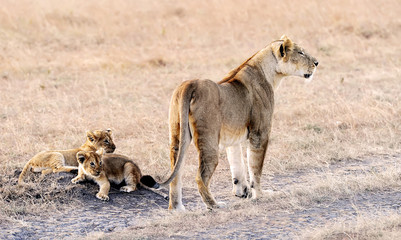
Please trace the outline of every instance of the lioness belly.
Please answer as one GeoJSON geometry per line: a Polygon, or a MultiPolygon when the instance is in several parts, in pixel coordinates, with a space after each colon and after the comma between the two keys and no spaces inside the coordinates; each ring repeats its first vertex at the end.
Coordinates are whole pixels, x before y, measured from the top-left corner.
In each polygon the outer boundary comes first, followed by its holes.
{"type": "Polygon", "coordinates": [[[243,142],[247,140],[248,134],[248,129],[245,127],[239,128],[223,125],[220,132],[220,138],[219,145],[220,149],[223,149],[230,146],[236,145],[243,142]]]}

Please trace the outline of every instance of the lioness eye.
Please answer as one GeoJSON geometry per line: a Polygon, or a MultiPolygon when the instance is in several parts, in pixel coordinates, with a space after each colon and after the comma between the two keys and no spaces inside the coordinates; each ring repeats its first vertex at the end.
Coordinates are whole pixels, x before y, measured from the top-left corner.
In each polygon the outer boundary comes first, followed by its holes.
{"type": "Polygon", "coordinates": [[[300,55],[304,56],[304,52],[301,51],[297,53],[301,54],[300,55]]]}
{"type": "Polygon", "coordinates": [[[105,140],[104,141],[105,144],[109,144],[109,142],[107,139],[105,140]]]}

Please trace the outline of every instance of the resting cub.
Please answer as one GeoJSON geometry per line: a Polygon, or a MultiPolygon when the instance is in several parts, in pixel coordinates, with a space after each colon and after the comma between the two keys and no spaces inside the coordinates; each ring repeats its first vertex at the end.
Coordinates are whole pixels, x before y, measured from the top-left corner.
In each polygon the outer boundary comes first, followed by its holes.
{"type": "Polygon", "coordinates": [[[69,172],[73,170],[77,170],[78,164],[76,158],[76,154],[81,151],[95,151],[103,147],[107,153],[113,153],[116,147],[113,142],[111,135],[112,133],[110,129],[105,130],[87,131],[87,139],[85,143],[81,146],[79,148],[67,150],[57,150],[43,151],[37,154],[31,159],[26,163],[19,177],[18,184],[21,185],[24,183],[23,180],[28,170],[35,172],[42,172],[41,178],[52,172],[69,172]]]}
{"type": "MultiPolygon", "coordinates": [[[[98,184],[100,188],[96,196],[99,199],[107,201],[109,200],[108,194],[110,189],[110,182],[116,184],[121,184],[124,180],[126,185],[120,188],[120,191],[129,192],[136,190],[139,184],[149,190],[154,191],[151,187],[156,188],[159,186],[152,177],[148,175],[142,176],[140,169],[132,160],[125,156],[117,154],[107,154],[103,155],[103,151],[100,150],[96,152],[81,151],[77,153],[77,160],[79,164],[78,172],[78,176],[71,180],[72,183],[78,183],[85,180],[85,179],[92,180],[98,184]]],[[[154,192],[166,198],[168,197],[160,192],[154,192]]]]}

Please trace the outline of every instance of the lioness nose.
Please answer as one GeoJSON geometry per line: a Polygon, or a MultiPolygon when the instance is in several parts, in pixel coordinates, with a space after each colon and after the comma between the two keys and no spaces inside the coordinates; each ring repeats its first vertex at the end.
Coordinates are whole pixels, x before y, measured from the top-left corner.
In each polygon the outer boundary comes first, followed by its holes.
{"type": "Polygon", "coordinates": [[[318,66],[319,62],[318,64],[318,61],[315,61],[314,64],[316,66],[318,66]]]}

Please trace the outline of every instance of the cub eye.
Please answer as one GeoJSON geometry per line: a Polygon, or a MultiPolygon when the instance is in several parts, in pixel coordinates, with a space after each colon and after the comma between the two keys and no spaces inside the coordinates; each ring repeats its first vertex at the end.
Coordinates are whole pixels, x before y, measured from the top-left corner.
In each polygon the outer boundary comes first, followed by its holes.
{"type": "Polygon", "coordinates": [[[108,145],[109,143],[110,142],[106,139],[105,138],[104,143],[108,145]]]}
{"type": "Polygon", "coordinates": [[[91,162],[90,165],[91,167],[95,167],[95,166],[94,162],[91,162]]]}
{"type": "Polygon", "coordinates": [[[102,162],[99,162],[99,166],[102,166],[102,162]]]}

